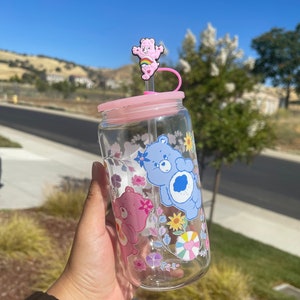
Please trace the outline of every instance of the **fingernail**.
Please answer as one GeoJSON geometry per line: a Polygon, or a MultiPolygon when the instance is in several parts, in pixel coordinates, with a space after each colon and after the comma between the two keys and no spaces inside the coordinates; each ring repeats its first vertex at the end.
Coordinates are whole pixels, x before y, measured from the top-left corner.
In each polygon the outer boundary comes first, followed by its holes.
{"type": "Polygon", "coordinates": [[[99,176],[99,163],[97,162],[93,162],[92,169],[92,178],[93,180],[97,180],[99,176]]]}

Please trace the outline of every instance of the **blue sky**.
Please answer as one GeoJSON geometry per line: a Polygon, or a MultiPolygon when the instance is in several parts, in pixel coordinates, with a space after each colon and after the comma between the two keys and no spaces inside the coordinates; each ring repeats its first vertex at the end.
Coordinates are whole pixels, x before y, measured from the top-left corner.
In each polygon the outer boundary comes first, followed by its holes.
{"type": "Polygon", "coordinates": [[[256,53],[250,47],[252,39],[268,31],[273,27],[281,27],[292,31],[300,21],[300,0],[254,0],[250,1],[224,0],[213,0],[207,1],[199,0],[171,1],[167,0],[163,1],[97,0],[82,1],[50,0],[2,0],[0,4],[0,49],[35,55],[40,54],[64,59],[88,66],[99,67],[117,68],[131,62],[131,47],[139,44],[139,40],[144,37],[152,37],[158,42],[163,41],[169,51],[169,59],[175,63],[178,58],[178,53],[187,30],[190,29],[198,38],[209,22],[216,28],[218,37],[222,37],[228,32],[232,38],[236,34],[239,38],[239,47],[244,50],[246,56],[255,57],[256,53]]]}

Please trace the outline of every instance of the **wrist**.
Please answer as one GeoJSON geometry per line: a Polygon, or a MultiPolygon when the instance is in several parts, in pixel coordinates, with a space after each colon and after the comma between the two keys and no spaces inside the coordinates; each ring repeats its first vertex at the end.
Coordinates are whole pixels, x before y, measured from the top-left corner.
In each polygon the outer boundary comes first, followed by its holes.
{"type": "Polygon", "coordinates": [[[50,295],[47,293],[39,291],[38,291],[34,293],[33,294],[26,298],[26,300],[60,300],[55,297],[51,295],[50,295]]]}
{"type": "Polygon", "coordinates": [[[84,299],[84,295],[82,295],[80,291],[72,282],[68,277],[67,275],[63,273],[59,279],[47,290],[47,294],[51,295],[60,300],[71,300],[84,299]]]}

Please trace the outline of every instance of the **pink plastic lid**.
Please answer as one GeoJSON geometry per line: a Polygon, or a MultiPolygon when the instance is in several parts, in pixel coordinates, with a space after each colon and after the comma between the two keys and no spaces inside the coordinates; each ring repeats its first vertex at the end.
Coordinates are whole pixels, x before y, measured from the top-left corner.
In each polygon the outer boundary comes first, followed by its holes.
{"type": "Polygon", "coordinates": [[[111,101],[98,105],[98,112],[105,112],[107,116],[108,122],[116,124],[123,124],[129,122],[134,122],[148,119],[160,116],[173,114],[178,112],[178,106],[176,105],[178,100],[182,100],[185,96],[183,91],[172,91],[171,92],[155,93],[144,95],[126,98],[111,101]]]}
{"type": "Polygon", "coordinates": [[[173,99],[174,100],[182,99],[185,97],[184,92],[180,91],[170,91],[172,92],[153,93],[145,95],[136,96],[127,98],[123,98],[111,101],[98,105],[98,112],[101,112],[109,110],[116,109],[132,105],[138,106],[142,106],[150,102],[155,103],[173,99]]]}

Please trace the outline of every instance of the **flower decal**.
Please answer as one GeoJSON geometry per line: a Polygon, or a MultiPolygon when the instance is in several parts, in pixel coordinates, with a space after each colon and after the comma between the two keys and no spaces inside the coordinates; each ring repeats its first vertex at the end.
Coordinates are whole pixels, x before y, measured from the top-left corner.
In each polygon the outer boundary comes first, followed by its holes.
{"type": "Polygon", "coordinates": [[[141,153],[143,152],[138,151],[137,157],[134,160],[138,162],[140,165],[140,167],[143,167],[144,165],[145,160],[147,162],[151,161],[147,158],[148,152],[141,153]]]}
{"type": "Polygon", "coordinates": [[[111,178],[111,182],[113,186],[114,187],[119,188],[121,187],[121,183],[122,179],[121,178],[118,174],[114,174],[114,176],[113,174],[111,178]]]}
{"type": "Polygon", "coordinates": [[[152,268],[159,267],[161,263],[162,259],[163,258],[161,254],[157,252],[154,252],[147,255],[146,260],[147,265],[152,268]]]}
{"type": "Polygon", "coordinates": [[[189,132],[187,132],[185,137],[184,138],[184,145],[186,149],[186,151],[192,151],[193,149],[193,138],[191,133],[189,132]]]}
{"type": "Polygon", "coordinates": [[[162,271],[166,271],[170,272],[171,270],[175,270],[180,267],[180,264],[176,263],[170,263],[162,262],[160,267],[162,271]]]}
{"type": "Polygon", "coordinates": [[[167,217],[171,220],[166,224],[169,225],[170,229],[173,229],[175,231],[183,229],[183,225],[185,224],[185,216],[183,216],[182,217],[181,212],[177,213],[179,214],[173,213],[173,216],[171,216],[167,217]]]}
{"type": "Polygon", "coordinates": [[[132,179],[132,184],[138,186],[145,186],[146,182],[145,177],[140,176],[136,175],[134,175],[132,179]]]}
{"type": "Polygon", "coordinates": [[[134,266],[137,271],[141,272],[146,270],[146,265],[143,259],[138,258],[133,261],[134,266]]]}
{"type": "Polygon", "coordinates": [[[141,207],[140,205],[139,210],[144,210],[147,216],[151,210],[152,210],[153,206],[152,202],[148,199],[143,199],[145,200],[140,200],[141,207]]]}

